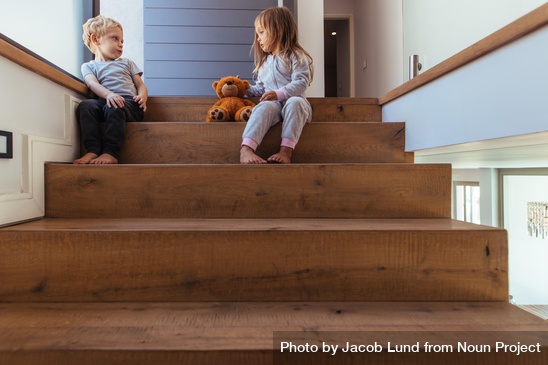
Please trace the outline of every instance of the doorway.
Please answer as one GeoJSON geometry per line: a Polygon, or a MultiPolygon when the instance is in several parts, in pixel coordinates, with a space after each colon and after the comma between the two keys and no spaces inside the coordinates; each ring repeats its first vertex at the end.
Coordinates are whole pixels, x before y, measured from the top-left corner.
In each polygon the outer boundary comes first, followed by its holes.
{"type": "Polygon", "coordinates": [[[324,71],[325,85],[325,97],[354,97],[354,91],[353,47],[352,16],[347,16],[326,16],[324,20],[324,59],[325,67],[324,71]]]}

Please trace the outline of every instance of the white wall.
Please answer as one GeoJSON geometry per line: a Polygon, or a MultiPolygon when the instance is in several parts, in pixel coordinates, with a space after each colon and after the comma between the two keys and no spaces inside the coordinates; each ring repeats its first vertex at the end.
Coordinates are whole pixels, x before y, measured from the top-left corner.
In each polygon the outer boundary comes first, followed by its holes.
{"type": "Polygon", "coordinates": [[[105,16],[110,17],[121,23],[124,30],[124,44],[123,57],[133,60],[141,69],[145,71],[143,76],[146,82],[146,70],[144,70],[144,55],[143,0],[100,0],[100,13],[105,16]]]}
{"type": "Polygon", "coordinates": [[[306,94],[309,97],[321,97],[325,95],[324,66],[324,51],[323,30],[324,10],[323,1],[315,0],[297,0],[297,8],[300,43],[310,54],[314,61],[314,79],[306,94]]]}
{"type": "Polygon", "coordinates": [[[546,2],[546,0],[458,0],[403,0],[404,48],[403,60],[405,80],[408,81],[408,60],[410,55],[419,55],[423,66],[421,73],[482,39],[546,2]]]}
{"type": "Polygon", "coordinates": [[[81,77],[80,67],[83,59],[84,46],[82,38],[82,28],[83,10],[81,1],[67,0],[50,0],[46,1],[24,0],[16,1],[3,1],[0,13],[0,32],[68,72],[79,78],[81,77]]]}
{"type": "Polygon", "coordinates": [[[383,121],[406,121],[406,150],[411,151],[465,143],[548,131],[548,105],[546,98],[548,51],[548,27],[544,27],[457,70],[383,106],[383,121]]]}
{"type": "Polygon", "coordinates": [[[402,0],[355,0],[354,4],[355,26],[355,70],[356,80],[355,85],[356,97],[378,97],[384,94],[403,83],[403,67],[402,62],[403,54],[402,25],[402,0]]]}
{"type": "Polygon", "coordinates": [[[509,231],[509,279],[510,293],[517,304],[548,304],[548,286],[546,282],[548,275],[548,240],[529,236],[527,232],[527,202],[548,202],[548,176],[504,176],[504,209],[505,221],[504,227],[509,231]]]}
{"type": "Polygon", "coordinates": [[[324,0],[324,14],[354,14],[354,0],[324,0]]]}
{"type": "Polygon", "coordinates": [[[0,88],[0,99],[4,107],[0,109],[0,129],[13,132],[13,159],[0,159],[0,168],[2,179],[0,179],[0,226],[10,223],[43,216],[44,212],[44,161],[70,162],[77,156],[79,149],[74,111],[78,95],[0,56],[0,71],[3,87],[0,88]]]}

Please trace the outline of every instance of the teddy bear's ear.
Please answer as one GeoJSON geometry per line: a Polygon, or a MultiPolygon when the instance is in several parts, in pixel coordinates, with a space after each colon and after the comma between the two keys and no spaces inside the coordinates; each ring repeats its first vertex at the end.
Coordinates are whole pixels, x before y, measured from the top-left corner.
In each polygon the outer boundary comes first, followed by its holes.
{"type": "Polygon", "coordinates": [[[213,89],[216,90],[218,83],[218,81],[214,81],[212,84],[213,89]]]}
{"type": "Polygon", "coordinates": [[[250,88],[250,83],[246,80],[244,80],[242,81],[246,90],[250,88]]]}

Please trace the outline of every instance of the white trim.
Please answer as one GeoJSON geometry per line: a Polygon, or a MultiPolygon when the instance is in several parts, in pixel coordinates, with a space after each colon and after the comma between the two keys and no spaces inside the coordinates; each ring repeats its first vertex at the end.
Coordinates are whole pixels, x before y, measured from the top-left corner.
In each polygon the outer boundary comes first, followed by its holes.
{"type": "Polygon", "coordinates": [[[23,135],[23,154],[22,193],[0,195],[0,226],[43,217],[45,213],[44,172],[44,163],[49,161],[64,162],[72,162],[79,150],[77,134],[75,115],[75,109],[81,100],[69,95],[65,95],[64,139],[60,140],[30,135],[23,135]]]}

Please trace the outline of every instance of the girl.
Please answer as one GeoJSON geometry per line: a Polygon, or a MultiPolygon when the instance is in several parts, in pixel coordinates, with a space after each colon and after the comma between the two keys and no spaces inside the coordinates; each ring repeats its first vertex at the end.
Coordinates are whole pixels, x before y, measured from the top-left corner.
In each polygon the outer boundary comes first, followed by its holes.
{"type": "Polygon", "coordinates": [[[247,91],[247,96],[260,96],[260,101],[254,108],[243,134],[243,140],[240,152],[240,162],[247,164],[260,164],[269,162],[280,163],[290,163],[293,151],[298,141],[305,123],[310,121],[312,116],[312,109],[305,97],[305,92],[313,77],[312,58],[299,44],[296,24],[289,10],[285,7],[273,7],[265,10],[258,15],[254,23],[256,35],[253,45],[256,66],[253,73],[257,75],[257,83],[247,91]],[[254,153],[256,149],[269,129],[283,119],[282,140],[279,152],[265,160],[254,153]]]}

